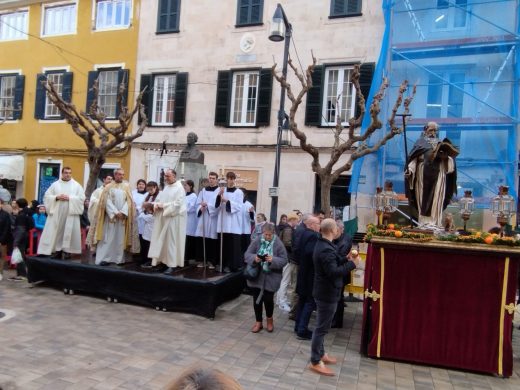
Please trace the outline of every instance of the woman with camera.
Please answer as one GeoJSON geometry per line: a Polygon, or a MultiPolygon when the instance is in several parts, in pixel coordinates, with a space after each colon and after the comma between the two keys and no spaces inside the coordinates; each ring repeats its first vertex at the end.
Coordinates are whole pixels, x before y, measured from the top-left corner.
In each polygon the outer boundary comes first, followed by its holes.
{"type": "Polygon", "coordinates": [[[286,250],[280,239],[275,236],[275,226],[270,223],[265,223],[262,227],[262,235],[252,241],[244,255],[248,267],[257,267],[259,271],[258,274],[254,280],[248,279],[247,284],[253,293],[253,303],[256,320],[256,322],[251,331],[257,333],[263,329],[263,321],[262,317],[263,311],[262,305],[265,306],[266,316],[266,330],[271,333],[274,329],[273,322],[274,300],[274,293],[279,289],[282,277],[282,271],[288,260],[286,250]]]}

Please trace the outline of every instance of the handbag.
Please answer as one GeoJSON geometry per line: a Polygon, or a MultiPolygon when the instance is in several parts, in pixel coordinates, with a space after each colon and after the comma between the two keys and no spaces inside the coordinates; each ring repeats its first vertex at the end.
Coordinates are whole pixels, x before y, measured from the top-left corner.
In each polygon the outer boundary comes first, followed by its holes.
{"type": "Polygon", "coordinates": [[[18,247],[15,247],[12,252],[11,259],[11,264],[15,265],[23,262],[23,257],[21,252],[18,247]]]}
{"type": "Polygon", "coordinates": [[[251,264],[247,264],[243,272],[243,274],[246,280],[252,281],[257,280],[260,274],[260,268],[257,263],[253,261],[253,263],[251,264]]]}

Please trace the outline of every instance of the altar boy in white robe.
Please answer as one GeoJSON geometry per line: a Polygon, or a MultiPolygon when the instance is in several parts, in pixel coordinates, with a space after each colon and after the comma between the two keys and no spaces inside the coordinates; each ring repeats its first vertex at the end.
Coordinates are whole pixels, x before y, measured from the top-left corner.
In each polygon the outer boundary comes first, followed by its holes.
{"type": "Polygon", "coordinates": [[[44,198],[44,202],[48,215],[39,243],[38,250],[38,255],[49,255],[56,253],[61,258],[66,253],[73,253],[77,254],[81,253],[81,241],[80,216],[84,210],[84,203],[85,197],[83,189],[79,183],[72,179],[72,171],[70,167],[63,167],[60,179],[52,184],[45,193],[44,198]]]}
{"type": "Polygon", "coordinates": [[[187,216],[186,197],[184,188],[181,182],[176,180],[176,172],[172,169],[167,169],[164,173],[165,186],[163,190],[157,197],[154,204],[154,215],[155,219],[151,242],[148,257],[152,258],[152,266],[157,267],[161,262],[168,267],[164,273],[170,275],[175,272],[174,268],[184,266],[184,260],[186,233],[186,220],[187,216]]]}
{"type": "Polygon", "coordinates": [[[198,220],[196,232],[196,236],[200,238],[198,247],[199,249],[197,256],[197,261],[203,261],[204,257],[204,247],[207,263],[210,269],[214,269],[219,259],[218,238],[217,232],[218,212],[218,207],[215,207],[216,198],[219,194],[218,187],[218,174],[215,172],[210,172],[208,176],[209,185],[204,188],[199,192],[197,200],[197,218],[198,220]]]}
{"type": "Polygon", "coordinates": [[[137,229],[135,222],[136,215],[136,211],[131,192],[130,186],[127,182],[123,182],[124,174],[124,170],[119,168],[114,171],[114,181],[104,187],[103,191],[100,197],[96,218],[97,224],[95,230],[97,247],[95,264],[104,266],[114,263],[121,265],[125,264],[124,253],[128,248],[133,254],[139,252],[139,245],[137,229]]]}
{"type": "Polygon", "coordinates": [[[228,172],[226,175],[227,187],[221,187],[214,206],[219,207],[217,227],[217,232],[222,233],[222,256],[223,272],[228,273],[240,269],[243,265],[243,255],[241,247],[243,196],[242,191],[235,187],[236,176],[234,172],[228,172]]]}

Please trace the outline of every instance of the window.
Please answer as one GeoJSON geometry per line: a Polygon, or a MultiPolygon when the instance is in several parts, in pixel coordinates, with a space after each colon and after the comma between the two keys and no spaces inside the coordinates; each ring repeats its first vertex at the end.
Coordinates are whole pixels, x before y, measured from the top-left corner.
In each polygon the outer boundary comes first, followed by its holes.
{"type": "Polygon", "coordinates": [[[105,29],[124,28],[129,26],[132,10],[132,0],[96,0],[96,30],[105,29]]]}
{"type": "Polygon", "coordinates": [[[233,73],[233,81],[231,103],[231,126],[254,126],[256,122],[257,99],[258,95],[258,84],[259,72],[239,72],[233,73]]]}
{"type": "Polygon", "coordinates": [[[460,118],[463,114],[463,104],[464,92],[459,89],[460,88],[464,91],[465,73],[461,72],[454,72],[452,73],[440,73],[437,75],[429,75],[429,81],[427,99],[427,109],[426,116],[429,118],[460,118]],[[446,84],[442,79],[450,81],[446,84]]]}
{"type": "Polygon", "coordinates": [[[434,21],[434,28],[439,30],[446,29],[458,29],[466,27],[467,15],[467,0],[437,0],[437,8],[438,10],[437,15],[434,21]]]}
{"type": "Polygon", "coordinates": [[[24,87],[24,80],[25,76],[14,74],[6,74],[4,75],[0,74],[0,119],[13,120],[20,119],[22,115],[22,107],[24,87]]]}
{"type": "Polygon", "coordinates": [[[361,16],[361,4],[362,6],[361,0],[331,0],[330,17],[331,18],[345,17],[352,16],[361,16]]]}
{"type": "Polygon", "coordinates": [[[236,26],[245,26],[262,24],[263,16],[263,0],[237,0],[237,19],[236,26]]]}
{"type": "Polygon", "coordinates": [[[270,69],[259,69],[261,70],[221,71],[218,72],[216,105],[215,118],[215,125],[219,126],[246,127],[251,127],[268,126],[270,119],[272,87],[272,75],[270,69]]]}
{"type": "Polygon", "coordinates": [[[6,13],[0,15],[0,40],[13,40],[26,39],[28,31],[28,11],[17,11],[19,12],[6,13]]]}
{"type": "Polygon", "coordinates": [[[160,0],[159,3],[158,12],[157,33],[163,33],[178,32],[179,30],[180,0],[160,0]]]}
{"type": "Polygon", "coordinates": [[[107,70],[99,72],[98,85],[99,89],[98,98],[98,104],[99,110],[105,114],[107,118],[116,118],[117,95],[118,89],[118,70],[107,70]]]}
{"type": "Polygon", "coordinates": [[[159,76],[155,76],[154,81],[153,109],[152,118],[152,125],[172,125],[173,123],[175,99],[175,85],[176,79],[175,75],[163,75],[159,76]]]}
{"type": "Polygon", "coordinates": [[[61,113],[54,103],[50,100],[46,91],[41,82],[49,81],[52,82],[55,88],[64,101],[71,102],[72,86],[72,73],[61,70],[54,70],[39,74],[38,73],[36,81],[35,118],[42,120],[49,120],[64,119],[61,113]]]}
{"type": "Polygon", "coordinates": [[[43,28],[42,35],[47,36],[69,34],[75,33],[76,29],[76,3],[70,4],[45,7],[44,12],[43,28]]]}
{"type": "MultiPolygon", "coordinates": [[[[316,66],[312,75],[312,79],[313,85],[307,93],[305,120],[306,126],[323,126],[327,127],[336,125],[336,117],[339,115],[344,126],[348,125],[348,119],[360,115],[355,88],[351,80],[351,76],[353,69],[353,64],[339,64],[327,66],[321,65],[316,66]]],[[[367,99],[369,94],[375,67],[375,63],[365,63],[360,65],[359,85],[361,94],[367,99]]]]}
{"type": "Polygon", "coordinates": [[[0,76],[0,118],[5,119],[13,119],[14,111],[14,102],[16,75],[10,76],[0,76]]]}
{"type": "Polygon", "coordinates": [[[354,116],[355,102],[355,88],[351,80],[352,67],[331,67],[325,69],[324,96],[322,110],[322,126],[336,126],[337,115],[340,116],[342,125],[348,125],[348,120],[354,116]]]}
{"type": "MultiPolygon", "coordinates": [[[[140,91],[143,91],[142,103],[145,107],[145,112],[148,118],[149,125],[154,126],[181,126],[185,124],[188,77],[188,73],[182,72],[177,73],[153,75],[151,74],[145,74],[141,75],[141,80],[140,91]]],[[[143,120],[140,116],[139,123],[143,120]]]]}
{"type": "MultiPolygon", "coordinates": [[[[116,119],[119,115],[119,108],[117,102],[119,86],[122,82],[128,87],[129,75],[129,70],[118,68],[100,68],[96,71],[91,71],[88,75],[87,99],[86,112],[89,113],[92,103],[96,97],[93,88],[95,81],[98,80],[98,90],[97,103],[99,112],[101,112],[105,114],[106,119],[116,119]]],[[[121,97],[123,106],[126,106],[127,102],[127,95],[128,89],[126,87],[124,93],[121,97]]]]}
{"type": "MultiPolygon", "coordinates": [[[[58,119],[61,115],[59,110],[55,104],[51,101],[47,94],[45,104],[45,118],[54,118],[58,117],[58,119]]],[[[49,82],[52,82],[57,92],[61,96],[63,92],[63,73],[52,73],[47,75],[49,82]]]]}

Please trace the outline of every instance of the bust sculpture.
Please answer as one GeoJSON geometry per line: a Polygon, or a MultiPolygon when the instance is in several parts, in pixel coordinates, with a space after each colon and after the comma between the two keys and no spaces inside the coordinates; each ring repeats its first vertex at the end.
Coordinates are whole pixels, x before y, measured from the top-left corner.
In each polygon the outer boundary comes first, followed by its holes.
{"type": "Polygon", "coordinates": [[[193,132],[189,132],[187,136],[187,144],[181,152],[180,158],[179,162],[190,162],[204,164],[204,153],[199,150],[195,144],[198,140],[197,134],[193,132]]]}

